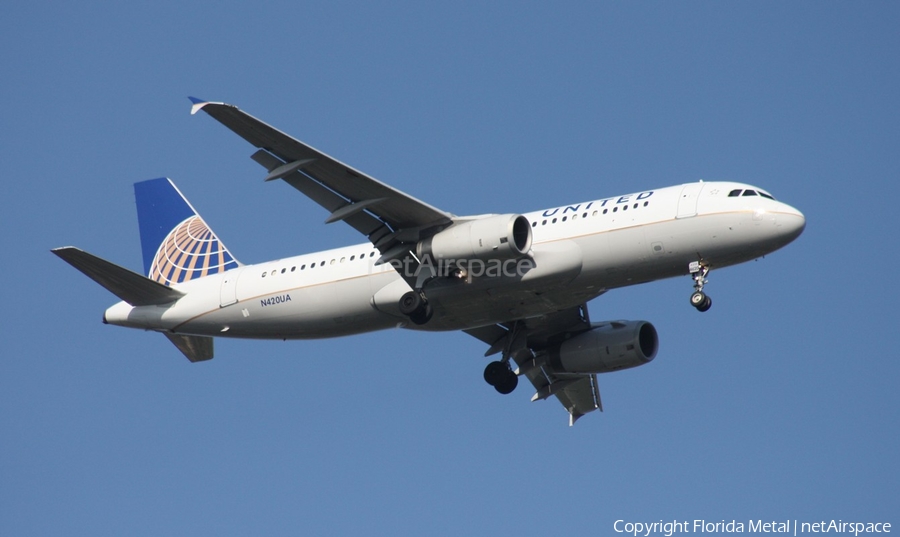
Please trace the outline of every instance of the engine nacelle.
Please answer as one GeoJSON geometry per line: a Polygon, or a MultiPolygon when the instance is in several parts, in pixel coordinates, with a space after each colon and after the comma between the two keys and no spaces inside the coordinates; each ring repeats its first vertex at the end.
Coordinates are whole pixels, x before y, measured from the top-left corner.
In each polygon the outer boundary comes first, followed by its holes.
{"type": "Polygon", "coordinates": [[[605,373],[638,366],[648,363],[656,356],[659,341],[656,330],[651,323],[644,321],[613,321],[595,324],[592,329],[569,339],[550,351],[549,356],[549,365],[558,371],[573,373],[605,373]]]}
{"type": "Polygon", "coordinates": [[[451,259],[464,260],[479,259],[483,260],[496,259],[516,259],[524,256],[532,247],[532,229],[528,219],[521,215],[507,214],[505,215],[495,215],[460,223],[442,231],[429,238],[418,243],[417,252],[420,258],[429,257],[434,261],[451,259]]]}

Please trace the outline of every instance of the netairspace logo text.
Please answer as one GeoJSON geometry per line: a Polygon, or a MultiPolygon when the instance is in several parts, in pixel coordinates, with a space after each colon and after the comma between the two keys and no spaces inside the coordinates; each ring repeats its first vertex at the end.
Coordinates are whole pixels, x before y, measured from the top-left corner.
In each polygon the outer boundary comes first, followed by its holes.
{"type": "Polygon", "coordinates": [[[841,520],[806,522],[795,520],[774,521],[750,520],[746,523],[737,520],[712,522],[698,519],[687,521],[630,522],[619,519],[614,524],[614,530],[618,533],[647,537],[656,534],[668,537],[681,533],[768,533],[793,535],[826,533],[858,535],[862,534],[891,533],[891,524],[883,522],[845,522],[841,520]]]}

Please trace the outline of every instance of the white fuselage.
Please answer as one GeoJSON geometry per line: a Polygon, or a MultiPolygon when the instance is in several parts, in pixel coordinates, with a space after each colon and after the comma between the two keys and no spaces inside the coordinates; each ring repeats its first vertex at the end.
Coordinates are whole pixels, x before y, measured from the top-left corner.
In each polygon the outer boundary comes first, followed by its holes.
{"type": "Polygon", "coordinates": [[[186,295],[168,305],[132,307],[123,301],[106,310],[104,320],[111,324],[193,335],[252,338],[307,339],[333,337],[400,326],[425,330],[457,330],[537,316],[582,304],[610,289],[686,274],[690,262],[702,260],[714,269],[754,259],[787,245],[801,233],[806,223],[802,214],[791,206],[760,195],[754,186],[727,182],[697,182],[523,214],[532,223],[533,241],[530,256],[534,266],[524,274],[489,274],[464,278],[436,278],[424,288],[436,314],[425,326],[415,326],[398,311],[398,300],[410,287],[391,264],[374,265],[380,254],[368,243],[245,266],[174,286],[186,295]],[[728,196],[736,190],[751,190],[753,195],[728,196]]]}

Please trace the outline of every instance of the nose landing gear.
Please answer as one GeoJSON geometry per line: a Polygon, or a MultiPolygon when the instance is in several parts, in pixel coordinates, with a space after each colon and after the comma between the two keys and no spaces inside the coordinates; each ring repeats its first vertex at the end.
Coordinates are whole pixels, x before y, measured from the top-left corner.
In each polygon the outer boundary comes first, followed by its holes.
{"type": "Polygon", "coordinates": [[[694,281],[694,288],[695,292],[691,295],[690,300],[691,305],[701,312],[704,312],[710,309],[712,302],[710,297],[703,292],[703,287],[708,281],[706,278],[710,270],[708,264],[701,260],[691,262],[689,266],[689,270],[694,281]]]}

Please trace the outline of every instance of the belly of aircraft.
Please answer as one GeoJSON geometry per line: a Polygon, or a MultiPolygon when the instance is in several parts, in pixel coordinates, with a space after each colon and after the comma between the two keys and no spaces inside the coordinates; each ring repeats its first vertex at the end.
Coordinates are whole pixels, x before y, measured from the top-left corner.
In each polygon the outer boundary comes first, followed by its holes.
{"type": "Polygon", "coordinates": [[[394,327],[400,320],[372,308],[370,286],[364,277],[327,284],[281,291],[263,295],[241,298],[237,303],[207,311],[178,326],[176,332],[231,337],[269,339],[315,339],[348,335],[394,327]]]}

